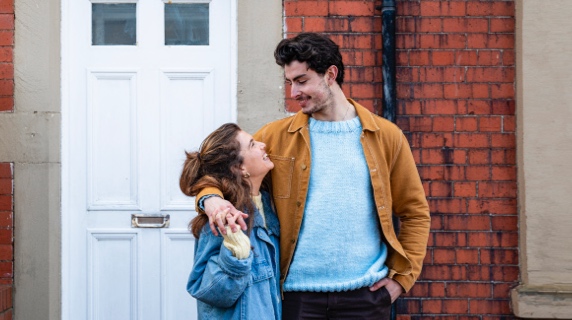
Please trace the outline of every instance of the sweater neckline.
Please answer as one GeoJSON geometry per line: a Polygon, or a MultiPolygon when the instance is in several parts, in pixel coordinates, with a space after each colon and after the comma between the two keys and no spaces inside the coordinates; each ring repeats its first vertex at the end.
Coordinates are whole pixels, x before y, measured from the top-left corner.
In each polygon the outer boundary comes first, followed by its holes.
{"type": "Polygon", "coordinates": [[[313,118],[309,118],[309,128],[310,132],[335,133],[345,133],[358,131],[362,129],[361,123],[359,117],[356,116],[352,119],[347,120],[343,121],[325,121],[317,120],[313,118]]]}

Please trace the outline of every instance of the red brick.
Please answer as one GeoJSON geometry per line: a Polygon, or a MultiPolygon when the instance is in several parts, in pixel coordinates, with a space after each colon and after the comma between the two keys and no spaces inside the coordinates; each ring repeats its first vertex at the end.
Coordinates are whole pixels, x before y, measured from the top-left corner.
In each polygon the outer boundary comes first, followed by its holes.
{"type": "Polygon", "coordinates": [[[433,250],[433,258],[434,264],[451,264],[455,263],[456,259],[455,249],[448,249],[436,248],[434,249],[433,250]]]}
{"type": "Polygon", "coordinates": [[[464,16],[466,13],[465,3],[461,1],[457,2],[449,1],[422,1],[420,8],[420,14],[423,16],[464,16]]]}
{"type": "Polygon", "coordinates": [[[456,197],[475,197],[476,195],[476,182],[455,182],[453,186],[453,195],[456,197]]]}
{"type": "Polygon", "coordinates": [[[396,29],[400,31],[397,32],[404,33],[413,33],[415,32],[416,24],[416,19],[411,17],[396,16],[396,29]]]}
{"type": "Polygon", "coordinates": [[[0,211],[0,228],[12,228],[13,226],[13,215],[12,211],[0,211]]]}
{"type": "MultiPolygon", "coordinates": [[[[303,19],[301,18],[293,18],[287,17],[285,20],[287,33],[288,32],[294,32],[298,33],[303,31],[302,22],[303,24],[303,19]]],[[[326,31],[323,29],[319,30],[315,30],[321,32],[326,31]]]]}
{"type": "Polygon", "coordinates": [[[509,148],[515,148],[516,144],[516,138],[514,134],[512,133],[495,133],[491,134],[491,145],[492,147],[509,148]]]}
{"type": "Polygon", "coordinates": [[[14,30],[14,15],[12,14],[0,14],[0,30],[14,30]]]}
{"type": "Polygon", "coordinates": [[[441,32],[442,30],[442,20],[439,18],[418,18],[420,19],[416,20],[416,25],[415,30],[416,28],[417,33],[422,33],[441,32]]]}
{"type": "Polygon", "coordinates": [[[489,164],[491,163],[490,152],[488,149],[472,149],[468,151],[468,154],[469,164],[475,165],[476,164],[489,164]]]}
{"type": "Polygon", "coordinates": [[[421,11],[420,10],[420,4],[419,2],[407,1],[402,1],[397,7],[396,5],[397,12],[397,16],[416,16],[420,15],[421,11]]]}
{"type": "Polygon", "coordinates": [[[505,66],[514,66],[515,64],[515,52],[516,51],[508,49],[510,50],[502,50],[502,64],[505,66]]]}
{"type": "Polygon", "coordinates": [[[477,64],[480,66],[498,66],[502,65],[501,57],[502,53],[500,50],[479,50],[477,60],[477,64]]]}
{"type": "Polygon", "coordinates": [[[497,48],[514,49],[515,47],[515,39],[513,34],[489,34],[487,37],[487,48],[497,48]]]}
{"type": "MultiPolygon", "coordinates": [[[[479,265],[468,265],[467,268],[467,278],[462,280],[481,281],[488,281],[491,279],[490,272],[490,268],[489,266],[479,265]]],[[[476,233],[479,234],[481,233],[476,233]]]]}
{"type": "Polygon", "coordinates": [[[471,117],[457,117],[455,121],[455,130],[459,132],[466,131],[476,131],[478,126],[477,123],[478,118],[474,117],[470,116],[471,117]]]}
{"type": "MultiPolygon", "coordinates": [[[[342,46],[347,49],[369,49],[374,48],[374,36],[369,34],[351,34],[343,37],[343,41],[342,46]]],[[[336,43],[340,44],[339,42],[336,43]]]]}
{"type": "Polygon", "coordinates": [[[11,30],[7,31],[0,30],[0,46],[12,46],[14,43],[14,31],[11,30]]]}
{"type": "Polygon", "coordinates": [[[462,283],[448,283],[446,290],[446,296],[452,298],[492,298],[492,288],[491,284],[483,283],[460,282],[462,283]]]}
{"type": "Polygon", "coordinates": [[[0,62],[12,62],[13,60],[13,49],[10,47],[0,47],[0,62]]]}
{"type": "Polygon", "coordinates": [[[413,131],[419,132],[420,131],[432,131],[432,120],[431,118],[423,117],[410,117],[410,130],[413,131]]]}
{"type": "Polygon", "coordinates": [[[402,49],[407,49],[416,48],[416,38],[414,35],[410,34],[397,34],[396,37],[396,47],[402,49]]]}
{"type": "Polygon", "coordinates": [[[286,17],[305,16],[328,16],[328,1],[324,0],[319,0],[315,1],[284,1],[284,9],[286,17]]]}
{"type": "Polygon", "coordinates": [[[444,222],[446,230],[480,231],[486,231],[490,230],[490,217],[487,215],[449,215],[444,217],[444,222]]]}
{"type": "Polygon", "coordinates": [[[497,116],[491,116],[489,117],[480,117],[479,120],[479,131],[484,132],[500,132],[501,128],[502,118],[497,116]]]}
{"type": "Polygon", "coordinates": [[[510,67],[477,67],[473,68],[468,68],[467,73],[467,82],[507,82],[514,83],[515,77],[515,72],[514,68],[510,67]]]}
{"type": "MultiPolygon", "coordinates": [[[[513,266],[518,265],[518,252],[516,248],[510,249],[506,249],[502,248],[500,249],[481,249],[481,256],[480,263],[485,264],[491,264],[496,266],[500,266],[513,265],[513,266]]],[[[498,277],[499,280],[503,278],[498,277]]]]}
{"type": "Polygon", "coordinates": [[[479,49],[483,48],[484,49],[488,49],[487,44],[488,39],[488,35],[484,33],[476,33],[474,34],[468,34],[467,37],[467,48],[475,49],[479,49]]]}
{"type": "Polygon", "coordinates": [[[14,106],[14,100],[13,96],[9,96],[11,97],[0,97],[0,111],[12,111],[14,106]]]}
{"type": "MultiPolygon", "coordinates": [[[[382,20],[381,22],[381,17],[371,17],[353,17],[349,22],[349,27],[352,32],[381,32],[382,30],[381,26],[382,20]]],[[[402,29],[397,29],[401,32],[406,32],[402,29]]],[[[397,19],[397,21],[404,20],[406,19],[397,19]]]]}
{"type": "Polygon", "coordinates": [[[492,180],[506,180],[515,181],[516,179],[516,168],[511,166],[512,167],[508,167],[502,166],[504,167],[493,166],[492,169],[492,180]]]}
{"type": "Polygon", "coordinates": [[[419,47],[422,48],[446,49],[465,48],[467,41],[467,36],[463,34],[422,34],[418,36],[419,38],[419,47]]]}
{"type": "Polygon", "coordinates": [[[515,120],[516,122],[515,116],[509,116],[507,115],[502,117],[502,131],[505,132],[514,132],[516,129],[516,125],[515,120]]]}
{"type": "Polygon", "coordinates": [[[11,228],[0,228],[0,244],[10,244],[10,246],[13,242],[13,233],[11,228]]]}
{"type": "Polygon", "coordinates": [[[0,79],[14,79],[14,67],[12,63],[0,63],[0,79]]]}
{"type": "Polygon", "coordinates": [[[462,66],[473,66],[477,64],[477,59],[478,55],[476,50],[463,50],[461,51],[457,51],[455,55],[455,65],[462,66]]]}
{"type": "Polygon", "coordinates": [[[463,147],[480,148],[489,147],[489,137],[487,134],[477,133],[459,133],[454,136],[454,147],[463,147]]]}
{"type": "Polygon", "coordinates": [[[481,181],[479,184],[479,196],[485,198],[489,197],[498,198],[515,198],[517,190],[515,182],[493,181],[495,182],[481,181]]]}
{"type": "Polygon", "coordinates": [[[449,115],[457,113],[457,101],[447,100],[421,100],[421,110],[423,114],[434,115],[442,114],[449,115]]]}
{"type": "Polygon", "coordinates": [[[13,266],[12,262],[0,262],[0,277],[5,278],[12,278],[13,276],[13,266]]]}
{"type": "Polygon", "coordinates": [[[517,214],[517,208],[516,199],[468,199],[468,213],[492,214],[505,215],[513,215],[517,214]]]}
{"type": "Polygon", "coordinates": [[[502,165],[506,164],[510,164],[514,165],[516,162],[516,154],[515,150],[494,150],[492,151],[491,152],[491,163],[494,164],[502,165]]]}
{"type": "MultiPolygon", "coordinates": [[[[448,147],[452,146],[452,137],[450,134],[436,133],[435,132],[431,133],[423,132],[424,133],[419,133],[420,137],[419,136],[420,141],[419,146],[423,148],[431,148],[448,146],[448,147]]],[[[432,126],[435,128],[435,125],[432,126]]]]}
{"type": "Polygon", "coordinates": [[[515,104],[514,100],[493,100],[492,103],[492,109],[491,113],[497,115],[514,115],[515,113],[515,104]]]}
{"type": "Polygon", "coordinates": [[[10,96],[13,95],[14,89],[14,81],[10,79],[11,80],[0,80],[0,95],[10,96]]]}
{"type": "Polygon", "coordinates": [[[442,213],[447,214],[460,213],[466,211],[466,204],[464,199],[452,198],[446,199],[428,199],[429,206],[432,214],[442,213]]]}
{"type": "Polygon", "coordinates": [[[411,115],[420,115],[421,113],[421,106],[420,101],[416,100],[408,100],[410,101],[405,101],[401,102],[403,107],[402,106],[401,110],[404,110],[404,114],[411,115]]]}
{"type": "Polygon", "coordinates": [[[14,12],[14,0],[3,0],[1,1],[0,2],[0,13],[6,13],[13,14],[14,12]]]}
{"type": "Polygon", "coordinates": [[[479,253],[477,249],[456,249],[456,263],[459,264],[475,264],[479,263],[479,253]]]}
{"type": "Polygon", "coordinates": [[[12,179],[2,178],[0,178],[0,195],[12,195],[13,193],[12,183],[12,179]]]}
{"type": "Polygon", "coordinates": [[[490,167],[488,166],[470,166],[466,168],[466,179],[468,180],[481,181],[490,179],[491,176],[490,171],[490,167]]]}
{"type": "Polygon", "coordinates": [[[491,219],[492,230],[495,231],[518,231],[518,217],[516,216],[493,216],[491,219]]]}
{"type": "MultiPolygon", "coordinates": [[[[454,117],[450,116],[434,116],[433,119],[433,131],[440,132],[450,132],[454,131],[454,117]]],[[[452,147],[452,134],[449,139],[450,139],[447,145],[452,147]]]]}
{"type": "Polygon", "coordinates": [[[489,25],[487,19],[477,18],[469,18],[463,17],[461,18],[447,18],[443,19],[443,31],[450,33],[469,33],[488,32],[489,25]]]}
{"type": "Polygon", "coordinates": [[[514,1],[496,1],[492,3],[493,9],[494,14],[497,16],[503,16],[514,17],[515,13],[515,5],[514,1]]]}
{"type": "Polygon", "coordinates": [[[427,314],[465,314],[468,309],[468,299],[442,299],[436,300],[430,299],[428,300],[423,300],[422,303],[423,312],[427,314]]]}
{"type": "MultiPolygon", "coordinates": [[[[461,232],[432,232],[433,238],[433,245],[440,247],[456,247],[463,246],[467,245],[465,233],[461,232]]],[[[431,219],[435,221],[435,218],[431,219]]]]}
{"type": "Polygon", "coordinates": [[[425,82],[461,82],[465,81],[465,72],[464,68],[454,67],[426,67],[419,69],[420,73],[420,81],[425,82]]]}
{"type": "Polygon", "coordinates": [[[444,51],[432,50],[431,53],[431,64],[437,66],[443,66],[454,65],[455,59],[455,52],[453,51],[444,51]]]}
{"type": "MultiPolygon", "coordinates": [[[[442,181],[435,181],[430,183],[430,191],[429,195],[432,197],[451,197],[451,183],[442,181]]],[[[425,149],[427,150],[423,150],[423,152],[429,151],[433,151],[434,152],[439,150],[433,149],[425,149]]]]}
{"type": "Polygon", "coordinates": [[[0,178],[12,178],[12,167],[11,163],[0,163],[0,178]]]}
{"type": "Polygon", "coordinates": [[[487,16],[492,15],[494,14],[492,2],[486,1],[487,2],[479,1],[469,1],[471,2],[467,2],[466,10],[466,14],[469,16],[487,16]]]}
{"type": "Polygon", "coordinates": [[[471,312],[482,315],[487,314],[503,314],[510,315],[512,314],[510,308],[508,300],[484,300],[470,299],[470,308],[471,312]]]}
{"type": "Polygon", "coordinates": [[[0,245],[0,261],[5,261],[14,259],[13,258],[13,246],[11,245],[0,245]]]}
{"type": "Polygon", "coordinates": [[[429,83],[421,83],[419,84],[413,84],[413,97],[417,99],[438,99],[443,98],[443,85],[439,84],[429,83]]]}
{"type": "Polygon", "coordinates": [[[12,196],[10,195],[0,195],[0,210],[5,211],[10,211],[13,209],[12,204],[12,196]]]}
{"type": "Polygon", "coordinates": [[[425,280],[461,280],[465,279],[467,274],[467,270],[464,266],[444,265],[426,265],[423,269],[421,278],[425,280]]]}
{"type": "Polygon", "coordinates": [[[444,93],[444,97],[448,99],[454,99],[473,98],[472,86],[470,84],[462,83],[457,83],[455,84],[445,84],[443,85],[444,93]]]}
{"type": "Polygon", "coordinates": [[[491,18],[490,21],[490,32],[492,33],[503,32],[509,32],[514,33],[515,31],[515,22],[514,18],[491,18]]]}
{"type": "Polygon", "coordinates": [[[510,283],[493,283],[493,298],[508,298],[510,295],[510,290],[515,286],[510,283]]]}
{"type": "Polygon", "coordinates": [[[374,2],[358,1],[347,1],[343,0],[341,1],[337,1],[329,0],[329,15],[352,16],[373,16],[375,12],[374,2]]]}
{"type": "Polygon", "coordinates": [[[414,66],[421,66],[428,65],[429,63],[429,51],[425,50],[421,51],[417,50],[413,51],[409,51],[409,65],[414,66]]]}
{"type": "Polygon", "coordinates": [[[493,99],[510,99],[515,97],[514,83],[509,83],[511,84],[492,84],[491,87],[491,94],[493,99]]]}

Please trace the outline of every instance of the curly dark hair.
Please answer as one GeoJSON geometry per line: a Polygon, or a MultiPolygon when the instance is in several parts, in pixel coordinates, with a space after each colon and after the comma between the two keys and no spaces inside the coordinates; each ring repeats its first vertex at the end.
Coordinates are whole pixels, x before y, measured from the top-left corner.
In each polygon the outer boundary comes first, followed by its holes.
{"type": "Polygon", "coordinates": [[[274,56],[277,64],[283,67],[289,64],[293,61],[306,62],[310,68],[322,76],[330,66],[335,65],[338,70],[336,81],[341,87],[344,79],[344,67],[341,54],[338,45],[326,36],[315,33],[302,33],[293,38],[281,40],[275,49],[274,56]]]}
{"type": "MultiPolygon", "coordinates": [[[[185,195],[195,196],[203,189],[207,187],[217,187],[223,194],[224,198],[230,201],[237,209],[252,213],[254,208],[250,195],[251,187],[249,182],[243,178],[240,167],[244,161],[240,153],[241,148],[237,136],[241,130],[239,126],[233,123],[227,123],[218,128],[205,138],[197,152],[186,152],[186,158],[180,178],[180,189],[185,195]]],[[[198,238],[201,230],[208,221],[207,214],[199,214],[190,222],[189,227],[194,236],[198,238]]]]}

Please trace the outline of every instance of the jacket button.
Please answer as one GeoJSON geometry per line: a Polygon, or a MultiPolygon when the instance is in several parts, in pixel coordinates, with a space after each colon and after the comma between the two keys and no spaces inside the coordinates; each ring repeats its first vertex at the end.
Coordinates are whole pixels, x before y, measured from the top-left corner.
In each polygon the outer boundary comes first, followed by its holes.
{"type": "Polygon", "coordinates": [[[291,241],[293,245],[296,241],[296,239],[293,239],[291,241]]]}
{"type": "Polygon", "coordinates": [[[306,170],[307,166],[304,164],[302,164],[301,167],[302,170],[306,170]]]}
{"type": "Polygon", "coordinates": [[[384,209],[386,207],[384,206],[381,206],[377,208],[381,209],[384,209]]]}
{"type": "Polygon", "coordinates": [[[301,206],[301,202],[299,201],[297,201],[296,204],[299,208],[301,206]]]}

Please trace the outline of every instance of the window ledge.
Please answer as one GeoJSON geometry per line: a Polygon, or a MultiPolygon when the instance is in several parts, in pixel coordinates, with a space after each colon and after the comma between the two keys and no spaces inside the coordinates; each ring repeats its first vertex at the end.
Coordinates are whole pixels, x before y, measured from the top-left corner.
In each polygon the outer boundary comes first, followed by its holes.
{"type": "Polygon", "coordinates": [[[513,312],[517,317],[526,318],[566,319],[572,319],[572,285],[521,285],[511,290],[511,296],[513,312]]]}

